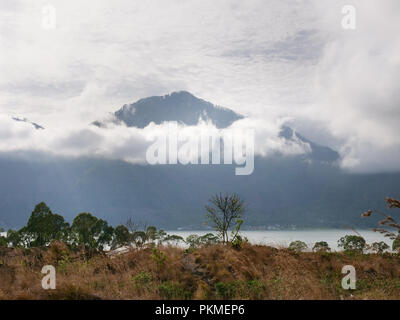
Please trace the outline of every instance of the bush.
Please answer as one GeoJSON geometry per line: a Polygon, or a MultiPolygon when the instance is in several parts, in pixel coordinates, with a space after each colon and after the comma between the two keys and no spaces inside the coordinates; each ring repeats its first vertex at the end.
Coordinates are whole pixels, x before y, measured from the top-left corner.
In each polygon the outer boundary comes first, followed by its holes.
{"type": "Polygon", "coordinates": [[[309,247],[302,241],[299,240],[291,242],[288,248],[296,252],[300,252],[304,251],[309,247]]]}
{"type": "Polygon", "coordinates": [[[235,295],[236,289],[236,283],[234,282],[217,282],[215,285],[216,294],[217,298],[224,299],[224,300],[228,299],[232,299],[235,295]]]}
{"type": "Polygon", "coordinates": [[[2,236],[0,236],[0,247],[6,247],[8,246],[8,242],[6,238],[2,236]]]}
{"type": "Polygon", "coordinates": [[[191,299],[191,295],[190,291],[185,290],[182,285],[177,282],[173,281],[166,281],[159,286],[159,293],[162,298],[169,299],[191,299]]]}
{"type": "Polygon", "coordinates": [[[148,290],[153,280],[153,278],[152,274],[148,272],[143,271],[139,273],[133,276],[132,275],[132,280],[135,285],[136,289],[138,290],[139,294],[141,294],[143,290],[148,290]]]}
{"type": "Polygon", "coordinates": [[[152,254],[150,255],[151,259],[152,259],[156,262],[159,267],[163,267],[167,258],[166,254],[158,249],[159,248],[153,248],[152,250],[152,254]]]}
{"type": "Polygon", "coordinates": [[[219,299],[249,299],[258,300],[263,298],[266,292],[266,287],[259,279],[254,279],[249,281],[241,281],[221,282],[217,282],[215,285],[216,297],[219,299]]]}
{"type": "Polygon", "coordinates": [[[366,242],[365,239],[360,236],[352,235],[346,235],[338,240],[338,247],[340,247],[344,249],[344,250],[348,252],[363,253],[364,250],[366,246],[366,242]]]}
{"type": "Polygon", "coordinates": [[[331,250],[327,242],[323,241],[319,241],[314,244],[313,249],[314,252],[330,252],[331,250]]]}
{"type": "Polygon", "coordinates": [[[400,236],[396,236],[398,237],[393,241],[392,248],[393,251],[399,251],[400,247],[400,236]]]}
{"type": "Polygon", "coordinates": [[[239,235],[238,234],[232,242],[231,241],[231,246],[236,249],[238,249],[242,248],[245,243],[248,243],[248,239],[245,237],[243,238],[239,235]]]}
{"type": "Polygon", "coordinates": [[[219,238],[213,234],[212,233],[208,233],[202,236],[199,236],[195,234],[190,235],[186,238],[186,242],[189,246],[191,248],[197,248],[210,245],[215,244],[219,242],[219,238]]]}
{"type": "Polygon", "coordinates": [[[385,250],[389,249],[389,245],[382,241],[378,242],[376,242],[372,243],[371,247],[372,251],[377,252],[375,253],[382,254],[385,250]]]}

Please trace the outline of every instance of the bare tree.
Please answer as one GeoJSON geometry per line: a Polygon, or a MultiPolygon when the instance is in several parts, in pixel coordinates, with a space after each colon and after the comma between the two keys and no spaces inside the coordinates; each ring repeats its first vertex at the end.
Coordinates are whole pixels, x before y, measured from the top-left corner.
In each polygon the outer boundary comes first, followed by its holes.
{"type": "Polygon", "coordinates": [[[205,207],[207,211],[206,217],[208,222],[213,224],[215,231],[217,231],[222,240],[223,244],[234,241],[237,237],[241,226],[243,222],[242,217],[245,210],[245,205],[243,200],[241,200],[237,194],[229,195],[227,192],[225,195],[217,194],[211,197],[209,201],[211,205],[206,205],[205,207]],[[232,233],[231,239],[229,239],[228,231],[234,226],[232,233]]]}
{"type": "Polygon", "coordinates": [[[125,225],[128,229],[130,233],[134,233],[135,232],[139,229],[140,225],[140,223],[134,221],[132,217],[130,217],[130,219],[129,217],[125,223],[125,225]]]}

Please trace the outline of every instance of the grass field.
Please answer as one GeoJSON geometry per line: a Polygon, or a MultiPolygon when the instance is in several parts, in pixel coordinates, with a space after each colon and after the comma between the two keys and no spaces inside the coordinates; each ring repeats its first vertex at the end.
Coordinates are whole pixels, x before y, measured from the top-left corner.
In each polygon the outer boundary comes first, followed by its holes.
{"type": "Polygon", "coordinates": [[[215,245],[191,250],[175,247],[157,247],[135,250],[112,256],[101,253],[78,250],[72,251],[64,244],[55,242],[48,248],[34,248],[30,249],[0,248],[0,299],[396,299],[400,298],[400,256],[396,254],[367,254],[297,252],[291,250],[246,244],[240,249],[235,249],[229,246],[215,245]],[[356,290],[344,290],[341,285],[342,277],[341,270],[344,265],[353,265],[357,273],[356,290]],[[57,289],[53,290],[43,290],[41,283],[43,276],[41,272],[43,265],[55,265],[57,289]]]}

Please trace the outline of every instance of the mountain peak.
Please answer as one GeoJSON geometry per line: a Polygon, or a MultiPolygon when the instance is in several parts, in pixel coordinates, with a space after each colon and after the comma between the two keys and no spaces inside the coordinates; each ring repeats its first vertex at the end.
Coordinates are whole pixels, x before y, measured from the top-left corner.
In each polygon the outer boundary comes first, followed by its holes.
{"type": "MultiPolygon", "coordinates": [[[[153,96],[141,99],[131,104],[126,104],[114,113],[115,122],[120,123],[124,123],[129,127],[145,128],[151,122],[159,124],[165,121],[176,121],[188,125],[196,125],[200,118],[211,121],[217,128],[225,128],[229,126],[235,121],[243,118],[243,116],[229,109],[218,106],[204,100],[196,97],[188,91],[178,91],[162,96],[153,96]]],[[[101,122],[96,121],[92,124],[99,126],[103,126],[101,122]]]]}
{"type": "Polygon", "coordinates": [[[28,123],[34,126],[35,129],[43,129],[45,128],[40,125],[34,122],[29,121],[27,118],[12,117],[12,118],[14,121],[28,123]]]}

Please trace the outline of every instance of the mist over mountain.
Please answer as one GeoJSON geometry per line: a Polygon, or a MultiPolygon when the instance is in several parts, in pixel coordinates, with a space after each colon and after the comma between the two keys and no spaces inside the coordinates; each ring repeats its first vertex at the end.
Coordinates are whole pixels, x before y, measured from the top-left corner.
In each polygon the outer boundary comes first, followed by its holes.
{"type": "MultiPolygon", "coordinates": [[[[196,97],[190,93],[185,91],[179,92],[174,92],[168,95],[148,97],[131,104],[125,105],[120,109],[114,113],[115,118],[115,122],[122,122],[129,127],[133,127],[144,128],[151,122],[159,124],[165,121],[176,121],[183,124],[190,125],[196,125],[200,118],[211,121],[217,128],[225,128],[229,126],[235,121],[244,117],[229,109],[214,105],[211,103],[196,97]]],[[[103,124],[99,120],[93,123],[99,127],[103,124]]]]}
{"type": "Polygon", "coordinates": [[[32,122],[25,118],[13,117],[12,118],[13,120],[19,122],[23,122],[31,124],[35,129],[44,129],[44,127],[34,122],[32,122]]]}
{"type": "MultiPolygon", "coordinates": [[[[261,228],[316,227],[365,227],[375,225],[374,219],[362,220],[359,215],[364,211],[373,208],[385,210],[385,196],[399,197],[400,173],[382,174],[352,174],[341,170],[337,163],[340,154],[330,148],[310,141],[288,126],[282,126],[280,136],[288,141],[300,141],[310,146],[310,153],[289,156],[277,153],[268,157],[256,156],[254,173],[247,176],[234,176],[233,165],[142,165],[96,157],[83,157],[67,158],[35,152],[13,153],[9,152],[0,154],[1,191],[0,196],[1,226],[14,227],[23,225],[37,202],[45,201],[53,211],[62,214],[70,221],[80,212],[90,212],[115,224],[123,223],[130,217],[137,221],[169,229],[182,228],[201,229],[205,220],[204,206],[213,193],[237,192],[249,205],[244,227],[261,228]]],[[[143,128],[151,122],[177,121],[187,125],[196,125],[200,117],[213,123],[219,128],[225,128],[244,117],[228,109],[215,106],[186,92],[177,92],[166,96],[145,98],[130,105],[126,105],[114,113],[115,124],[124,124],[129,127],[143,128]]],[[[106,122],[99,122],[94,125],[107,126],[106,122]]]]}
{"type": "MultiPolygon", "coordinates": [[[[117,111],[113,113],[113,117],[110,121],[116,124],[124,124],[129,127],[144,128],[152,122],[156,124],[160,124],[167,121],[176,121],[185,125],[196,125],[200,119],[211,122],[218,128],[227,128],[236,121],[245,117],[225,107],[217,106],[212,103],[196,97],[187,91],[180,91],[162,96],[154,96],[142,99],[134,103],[125,105],[117,111]]],[[[333,162],[339,159],[339,154],[335,151],[328,147],[322,146],[307,139],[297,132],[288,126],[283,125],[281,129],[280,136],[288,141],[295,141],[297,140],[310,146],[310,153],[304,157],[317,161],[322,161],[333,162]]],[[[107,127],[107,121],[94,121],[93,124],[99,127],[107,127]]]]}
{"type": "Polygon", "coordinates": [[[310,153],[305,155],[307,157],[313,160],[324,162],[333,162],[337,161],[340,157],[339,153],[332,149],[328,147],[320,145],[309,140],[291,128],[283,124],[280,136],[290,140],[298,139],[304,143],[309,144],[311,151],[310,153]]]}

